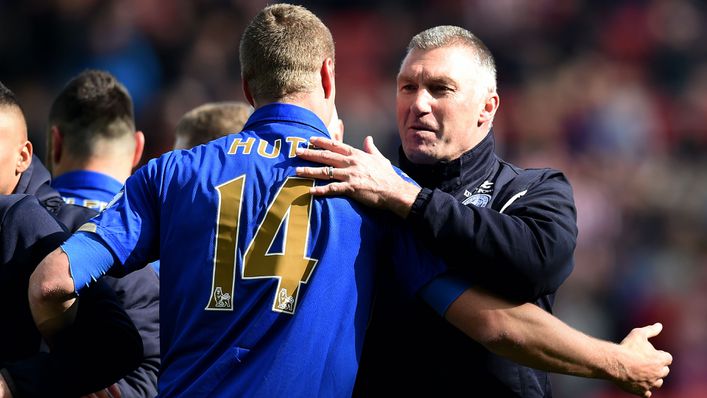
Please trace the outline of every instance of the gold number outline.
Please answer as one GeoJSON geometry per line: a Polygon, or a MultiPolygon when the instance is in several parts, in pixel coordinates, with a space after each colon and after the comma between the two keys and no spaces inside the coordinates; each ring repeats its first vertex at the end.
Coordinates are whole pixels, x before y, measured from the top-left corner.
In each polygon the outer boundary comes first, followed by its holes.
{"type": "MultiPolygon", "coordinates": [[[[279,188],[249,243],[241,259],[241,280],[277,278],[277,286],[273,299],[272,311],[290,314],[295,313],[301,285],[308,283],[318,263],[318,259],[307,257],[306,252],[309,245],[313,197],[308,191],[314,184],[314,180],[295,177],[288,177],[279,188]],[[283,237],[281,252],[270,252],[278,234],[283,237]],[[307,223],[300,225],[305,218],[307,223]],[[283,289],[283,276],[285,280],[283,289]]],[[[242,175],[216,187],[219,197],[211,294],[205,310],[233,310],[232,298],[235,289],[237,241],[240,231],[240,213],[246,176],[242,175]],[[217,286],[217,273],[223,273],[224,269],[230,273],[231,289],[224,293],[221,286],[217,286]],[[235,204],[223,209],[224,195],[227,202],[235,204]],[[223,248],[223,242],[230,243],[220,254],[219,248],[223,248]]]]}

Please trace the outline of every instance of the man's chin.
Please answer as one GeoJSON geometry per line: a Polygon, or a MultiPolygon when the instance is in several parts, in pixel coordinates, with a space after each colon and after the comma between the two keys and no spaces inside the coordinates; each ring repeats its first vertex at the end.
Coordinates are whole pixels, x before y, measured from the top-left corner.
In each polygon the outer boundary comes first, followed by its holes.
{"type": "Polygon", "coordinates": [[[425,146],[415,145],[417,146],[404,146],[403,149],[404,152],[409,161],[415,164],[434,164],[438,161],[434,155],[434,153],[429,147],[425,146]]]}

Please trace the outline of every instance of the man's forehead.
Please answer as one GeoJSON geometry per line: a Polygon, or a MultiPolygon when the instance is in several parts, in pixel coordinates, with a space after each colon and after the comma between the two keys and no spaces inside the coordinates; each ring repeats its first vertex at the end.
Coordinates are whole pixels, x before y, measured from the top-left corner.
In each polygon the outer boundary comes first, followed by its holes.
{"type": "Polygon", "coordinates": [[[473,74],[477,64],[473,53],[470,49],[457,46],[448,46],[428,50],[416,49],[412,50],[406,57],[403,62],[397,76],[397,80],[450,81],[461,78],[468,74],[473,74]]]}

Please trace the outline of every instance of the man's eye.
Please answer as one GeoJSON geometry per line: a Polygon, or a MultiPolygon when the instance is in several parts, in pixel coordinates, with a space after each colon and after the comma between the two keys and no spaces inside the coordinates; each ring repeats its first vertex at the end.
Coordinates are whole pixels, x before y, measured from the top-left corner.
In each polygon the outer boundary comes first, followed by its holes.
{"type": "Polygon", "coordinates": [[[413,91],[417,88],[414,85],[410,84],[405,84],[400,87],[400,91],[404,92],[408,92],[413,91]]]}
{"type": "Polygon", "coordinates": [[[441,93],[451,91],[451,88],[447,86],[441,85],[435,85],[430,87],[430,91],[435,92],[441,93]]]}

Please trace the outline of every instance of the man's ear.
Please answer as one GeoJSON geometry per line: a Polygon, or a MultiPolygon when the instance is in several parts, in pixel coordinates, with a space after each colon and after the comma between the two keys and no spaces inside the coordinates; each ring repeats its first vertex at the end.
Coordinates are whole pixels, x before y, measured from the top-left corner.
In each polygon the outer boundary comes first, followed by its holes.
{"type": "Polygon", "coordinates": [[[137,166],[143,154],[145,142],[145,138],[143,132],[139,131],[134,132],[135,144],[135,148],[133,156],[132,166],[133,168],[137,166]]]}
{"type": "Polygon", "coordinates": [[[50,129],[50,140],[48,148],[49,153],[47,157],[47,166],[50,167],[60,162],[62,156],[63,140],[63,136],[60,131],[56,125],[52,125],[50,129]]]}
{"type": "Polygon", "coordinates": [[[497,93],[495,92],[487,97],[483,107],[479,115],[478,125],[480,126],[487,122],[493,121],[495,114],[498,109],[500,103],[500,99],[497,93]]]}
{"type": "Polygon", "coordinates": [[[27,140],[22,145],[18,154],[18,155],[15,173],[20,174],[27,170],[30,165],[32,161],[33,149],[31,142],[27,140]]]}
{"type": "Polygon", "coordinates": [[[255,107],[255,103],[248,83],[246,79],[242,79],[242,88],[247,101],[251,106],[255,107]]]}
{"type": "Polygon", "coordinates": [[[322,86],[324,93],[324,99],[333,99],[335,95],[335,86],[334,65],[334,61],[330,58],[326,58],[322,64],[320,71],[322,86]]]}

